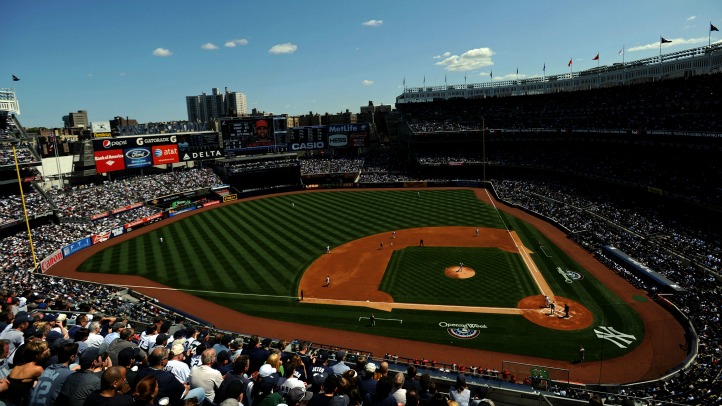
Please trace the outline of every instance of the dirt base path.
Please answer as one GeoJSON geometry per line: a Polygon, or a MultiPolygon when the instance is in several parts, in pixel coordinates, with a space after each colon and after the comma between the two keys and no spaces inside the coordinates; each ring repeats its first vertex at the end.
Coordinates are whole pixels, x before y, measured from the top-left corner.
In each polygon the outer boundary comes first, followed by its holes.
{"type": "MultiPolygon", "coordinates": [[[[433,344],[329,329],[299,324],[258,318],[240,313],[180,291],[142,288],[135,289],[156,298],[162,303],[182,310],[213,323],[218,328],[282,339],[298,339],[350,348],[361,347],[378,355],[388,353],[417,359],[434,359],[439,362],[472,365],[501,366],[502,361],[514,361],[570,369],[570,379],[576,382],[599,383],[627,383],[653,379],[680,363],[686,355],[684,348],[684,331],[671,315],[654,302],[634,302],[631,296],[644,294],[610,271],[580,247],[568,240],[564,233],[547,223],[522,211],[497,203],[497,207],[531,223],[556,244],[634,307],[644,319],[646,332],[645,338],[639,346],[628,355],[600,363],[594,362],[579,364],[536,357],[527,357],[480,350],[471,350],[448,345],[433,344]]],[[[164,288],[159,284],[144,278],[105,274],[78,273],[77,267],[95,253],[110,246],[206,210],[202,209],[163,221],[81,251],[65,259],[50,269],[48,274],[114,285],[135,285],[164,288]]],[[[480,200],[491,203],[485,189],[472,189],[480,200]]]]}

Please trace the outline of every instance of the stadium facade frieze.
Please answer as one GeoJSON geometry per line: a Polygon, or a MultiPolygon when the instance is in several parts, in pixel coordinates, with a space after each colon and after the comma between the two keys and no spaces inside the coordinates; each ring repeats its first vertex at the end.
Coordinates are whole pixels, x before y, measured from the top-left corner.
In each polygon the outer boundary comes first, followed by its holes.
{"type": "Polygon", "coordinates": [[[117,127],[117,131],[120,136],[145,135],[154,134],[173,133],[196,132],[209,131],[208,125],[207,123],[185,122],[173,122],[171,123],[149,123],[130,126],[123,126],[117,127]]]}

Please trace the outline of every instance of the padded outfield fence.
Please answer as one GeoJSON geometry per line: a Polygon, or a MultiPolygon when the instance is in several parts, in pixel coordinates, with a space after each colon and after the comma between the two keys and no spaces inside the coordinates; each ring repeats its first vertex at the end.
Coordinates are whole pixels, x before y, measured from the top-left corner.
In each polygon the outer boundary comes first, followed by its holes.
{"type": "Polygon", "coordinates": [[[498,373],[510,376],[515,376],[517,382],[523,382],[527,377],[535,388],[546,390],[556,383],[570,384],[570,373],[569,369],[560,368],[531,364],[509,361],[502,361],[502,370],[498,373]]]}

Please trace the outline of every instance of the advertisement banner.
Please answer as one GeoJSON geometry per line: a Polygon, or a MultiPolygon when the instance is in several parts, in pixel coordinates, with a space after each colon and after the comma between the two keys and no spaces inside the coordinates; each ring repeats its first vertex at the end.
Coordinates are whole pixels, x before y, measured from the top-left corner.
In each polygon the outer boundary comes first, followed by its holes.
{"type": "Polygon", "coordinates": [[[91,131],[95,137],[103,137],[106,135],[99,135],[102,134],[109,134],[106,136],[110,136],[111,128],[109,121],[101,121],[97,122],[91,122],[91,131]]]}
{"type": "Polygon", "coordinates": [[[127,211],[133,209],[138,208],[143,206],[143,202],[137,202],[139,203],[135,203],[121,207],[111,210],[111,214],[116,214],[127,211]]]}
{"type": "Polygon", "coordinates": [[[207,202],[202,205],[202,207],[207,207],[215,205],[220,204],[220,201],[217,200],[213,201],[207,202]]]}
{"type": "Polygon", "coordinates": [[[195,205],[181,210],[175,211],[169,211],[169,217],[173,217],[179,215],[183,213],[192,211],[196,209],[195,205]]]}
{"type": "Polygon", "coordinates": [[[91,216],[90,218],[91,220],[95,220],[103,218],[109,216],[110,213],[107,211],[105,212],[96,214],[91,216]]]}
{"type": "Polygon", "coordinates": [[[173,163],[179,162],[178,149],[174,143],[173,145],[160,145],[152,147],[153,165],[157,165],[173,163]]]}
{"type": "Polygon", "coordinates": [[[221,158],[223,155],[222,151],[219,147],[215,149],[208,150],[202,151],[193,151],[181,152],[181,157],[182,161],[188,161],[197,160],[210,159],[221,158]]]}
{"type": "Polygon", "coordinates": [[[108,232],[104,232],[96,234],[91,235],[92,244],[94,245],[103,242],[107,241],[110,237],[110,231],[106,231],[108,232]]]}
{"type": "Polygon", "coordinates": [[[328,137],[328,126],[308,126],[304,127],[294,127],[290,133],[290,137],[288,147],[291,151],[311,150],[324,149],[327,147],[326,141],[328,137]]]}
{"type": "Polygon", "coordinates": [[[226,202],[233,201],[237,200],[237,194],[231,194],[223,196],[223,202],[226,202]]]}
{"type": "Polygon", "coordinates": [[[116,227],[110,230],[110,238],[114,238],[124,234],[125,229],[124,226],[118,226],[120,227],[116,227]]]}
{"type": "Polygon", "coordinates": [[[137,147],[124,150],[125,164],[126,168],[137,168],[144,167],[152,165],[151,152],[150,148],[146,147],[137,147]]]}
{"type": "Polygon", "coordinates": [[[51,267],[63,259],[63,255],[61,250],[57,250],[42,260],[40,264],[40,268],[42,273],[44,273],[51,267]]]}
{"type": "Polygon", "coordinates": [[[97,173],[103,173],[125,169],[124,157],[122,149],[115,149],[113,150],[94,152],[94,155],[97,173]]]}
{"type": "Polygon", "coordinates": [[[135,227],[142,225],[149,222],[157,221],[161,219],[162,219],[163,214],[162,212],[158,212],[158,213],[138,219],[135,220],[125,224],[125,228],[129,231],[130,231],[135,227]]]}
{"type": "Polygon", "coordinates": [[[85,238],[81,239],[70,244],[62,248],[63,258],[67,257],[81,250],[91,246],[92,242],[90,236],[85,238]]]}
{"type": "Polygon", "coordinates": [[[93,147],[94,151],[102,151],[117,148],[133,148],[145,146],[148,147],[155,145],[168,144],[176,145],[178,138],[176,135],[170,135],[162,134],[160,135],[112,138],[108,139],[101,139],[93,140],[93,147]]]}

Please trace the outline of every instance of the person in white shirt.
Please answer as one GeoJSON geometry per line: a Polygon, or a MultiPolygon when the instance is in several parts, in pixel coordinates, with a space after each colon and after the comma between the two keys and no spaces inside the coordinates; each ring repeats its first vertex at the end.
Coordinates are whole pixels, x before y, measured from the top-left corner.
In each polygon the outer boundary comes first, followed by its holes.
{"type": "Polygon", "coordinates": [[[184,360],[185,356],[184,352],[183,345],[180,343],[171,347],[171,352],[169,360],[163,370],[173,373],[173,374],[180,383],[187,383],[190,376],[190,369],[188,365],[184,360]]]}
{"type": "Polygon", "coordinates": [[[191,371],[190,380],[191,386],[194,388],[203,388],[205,391],[206,399],[213,402],[215,395],[215,390],[220,387],[223,380],[221,373],[217,370],[212,368],[211,366],[216,357],[216,351],[212,349],[206,349],[201,355],[201,359],[202,365],[193,367],[191,371]]]}
{"type": "Polygon", "coordinates": [[[97,321],[95,321],[90,324],[89,329],[89,335],[85,342],[89,348],[100,348],[100,345],[104,342],[104,337],[98,333],[100,333],[100,323],[97,321]]]}

